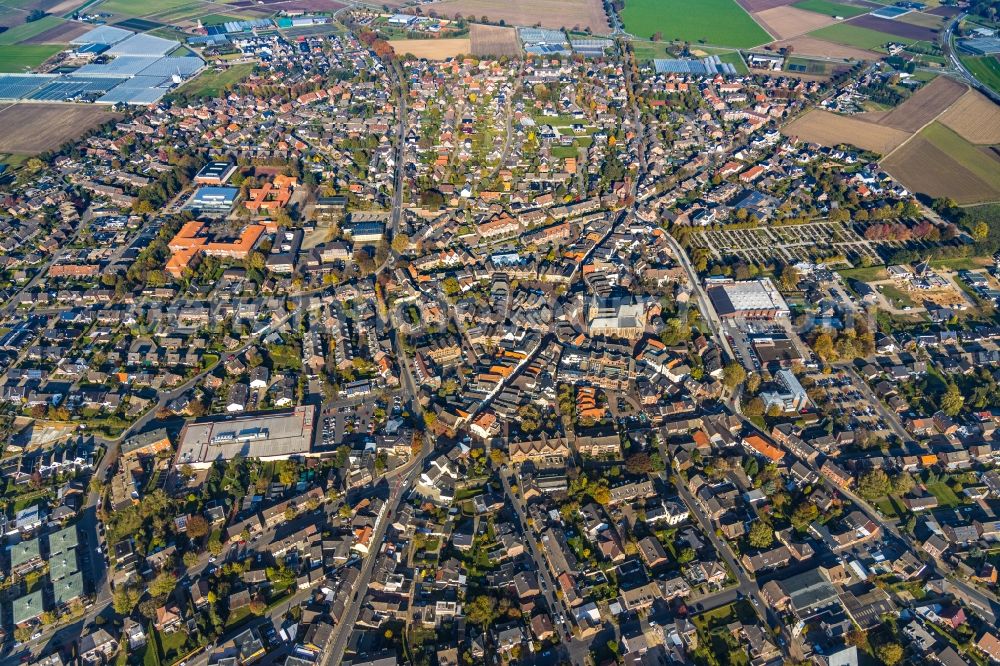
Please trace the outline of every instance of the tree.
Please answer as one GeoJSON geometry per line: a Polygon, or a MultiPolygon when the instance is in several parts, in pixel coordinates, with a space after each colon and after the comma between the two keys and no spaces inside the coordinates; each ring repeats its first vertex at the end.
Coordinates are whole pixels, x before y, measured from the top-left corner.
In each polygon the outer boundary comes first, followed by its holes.
{"type": "Polygon", "coordinates": [[[989,226],[985,221],[980,221],[972,227],[971,234],[973,239],[978,242],[985,240],[989,234],[989,226]]]}
{"type": "Polygon", "coordinates": [[[696,553],[692,547],[686,547],[681,550],[677,557],[678,563],[683,565],[690,562],[694,560],[696,556],[696,553]]]}
{"type": "Polygon", "coordinates": [[[409,246],[410,240],[406,234],[399,233],[394,236],[391,246],[394,251],[399,254],[403,254],[409,246]]]}
{"type": "Polygon", "coordinates": [[[488,627],[498,616],[496,600],[492,597],[487,595],[480,595],[467,605],[465,609],[467,619],[471,622],[479,625],[484,629],[488,627]]]}
{"type": "Polygon", "coordinates": [[[900,644],[893,642],[888,642],[877,647],[875,651],[877,657],[887,666],[894,666],[902,661],[903,655],[903,649],[900,644]]]}
{"type": "Polygon", "coordinates": [[[208,522],[202,515],[192,515],[187,522],[187,534],[190,539],[200,539],[207,535],[210,527],[208,522]]]}
{"type": "Polygon", "coordinates": [[[115,591],[113,599],[113,605],[115,612],[122,616],[126,616],[130,615],[138,603],[141,596],[140,590],[131,587],[119,586],[115,591]]]}
{"type": "Polygon", "coordinates": [[[749,534],[749,544],[755,548],[768,548],[773,542],[774,538],[773,529],[769,524],[761,520],[757,520],[752,524],[749,534]]]}
{"type": "Polygon", "coordinates": [[[625,462],[625,468],[628,473],[636,475],[647,474],[652,471],[652,461],[648,453],[643,452],[639,452],[629,456],[625,462]]]}
{"type": "Polygon", "coordinates": [[[149,587],[150,594],[155,597],[159,597],[169,595],[175,588],[177,581],[175,575],[169,571],[163,571],[154,578],[149,587]]]}
{"type": "Polygon", "coordinates": [[[892,488],[894,493],[898,495],[904,495],[910,491],[914,487],[915,483],[911,475],[906,472],[901,472],[892,479],[892,488]]]}
{"type": "Polygon", "coordinates": [[[207,548],[210,554],[214,556],[219,555],[222,551],[222,545],[220,540],[217,536],[213,535],[209,540],[207,548]]]}
{"type": "Polygon", "coordinates": [[[827,332],[823,331],[817,335],[813,342],[813,350],[822,361],[829,362],[836,359],[837,354],[834,348],[832,336],[827,332]]]}
{"type": "Polygon", "coordinates": [[[733,390],[746,379],[746,372],[742,365],[734,361],[727,364],[723,370],[723,383],[728,389],[733,390]]]}
{"type": "Polygon", "coordinates": [[[964,404],[964,397],[957,385],[951,382],[941,399],[940,407],[949,416],[955,417],[961,410],[964,404]]]}
{"type": "Polygon", "coordinates": [[[885,471],[881,469],[874,469],[867,472],[859,479],[858,486],[858,491],[861,496],[868,500],[873,500],[885,496],[891,491],[892,487],[891,481],[885,471]]]}
{"type": "Polygon", "coordinates": [[[753,373],[749,373],[746,380],[746,391],[751,394],[756,394],[759,390],[761,383],[761,375],[755,372],[753,373]]]}
{"type": "Polygon", "coordinates": [[[188,551],[183,554],[182,560],[186,568],[191,568],[196,566],[199,560],[197,553],[193,551],[188,551]]]}

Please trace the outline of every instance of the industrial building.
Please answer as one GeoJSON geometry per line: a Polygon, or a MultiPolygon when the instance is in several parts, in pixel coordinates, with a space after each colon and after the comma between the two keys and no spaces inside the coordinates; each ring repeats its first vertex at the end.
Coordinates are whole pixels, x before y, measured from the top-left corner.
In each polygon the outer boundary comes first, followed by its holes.
{"type": "Polygon", "coordinates": [[[226,183],[236,170],[236,165],[230,162],[224,161],[214,161],[205,165],[196,175],[194,179],[195,183],[202,185],[220,186],[226,183]]]}
{"type": "Polygon", "coordinates": [[[708,288],[708,294],[719,316],[723,318],[774,319],[787,317],[790,313],[787,303],[769,278],[739,282],[727,282],[711,284],[708,288]]]}
{"type": "Polygon", "coordinates": [[[175,466],[189,465],[195,469],[208,469],[215,461],[228,461],[238,456],[263,460],[282,460],[312,455],[315,420],[315,408],[310,404],[288,410],[261,412],[250,412],[224,416],[208,417],[186,424],[180,432],[175,466]]]}

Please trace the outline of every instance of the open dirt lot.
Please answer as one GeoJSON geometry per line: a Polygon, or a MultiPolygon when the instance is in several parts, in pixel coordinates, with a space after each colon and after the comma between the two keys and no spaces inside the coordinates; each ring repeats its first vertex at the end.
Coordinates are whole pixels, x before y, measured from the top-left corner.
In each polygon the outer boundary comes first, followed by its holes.
{"type": "Polygon", "coordinates": [[[910,190],[934,197],[948,196],[963,204],[991,201],[1000,198],[1000,192],[925,138],[919,134],[882,162],[883,168],[910,190]]]}
{"type": "Polygon", "coordinates": [[[897,107],[883,116],[879,122],[890,127],[909,132],[915,132],[933,120],[961,97],[968,90],[967,86],[944,76],[940,76],[926,85],[897,107]]]}
{"type": "Polygon", "coordinates": [[[48,104],[38,104],[24,103],[10,105],[0,110],[0,153],[35,154],[56,148],[96,126],[108,120],[122,116],[90,105],[48,104]]]}
{"type": "Polygon", "coordinates": [[[506,56],[517,57],[521,51],[515,28],[510,27],[490,26],[479,24],[471,24],[470,29],[470,34],[472,54],[478,56],[491,56],[495,57],[506,56]]]}
{"type": "Polygon", "coordinates": [[[806,55],[853,60],[874,60],[880,58],[880,54],[854,47],[834,43],[808,36],[800,36],[792,39],[777,42],[772,45],[776,51],[784,47],[789,46],[793,48],[793,52],[797,55],[806,55]]]}
{"type": "Polygon", "coordinates": [[[440,60],[461,55],[471,54],[472,50],[471,40],[467,38],[458,38],[454,39],[420,39],[394,40],[389,42],[397,54],[401,56],[410,54],[418,58],[425,58],[431,60],[440,60]]]}
{"type": "Polygon", "coordinates": [[[800,140],[816,143],[826,146],[833,146],[841,144],[849,144],[884,155],[889,153],[905,141],[910,134],[890,127],[882,126],[854,118],[814,109],[796,119],[782,128],[782,132],[787,136],[795,137],[800,140]]]}
{"type": "Polygon", "coordinates": [[[474,17],[479,18],[486,17],[493,23],[503,19],[508,25],[525,26],[533,26],[539,24],[543,27],[555,29],[578,27],[582,29],[589,27],[595,34],[609,34],[611,30],[601,0],[546,0],[542,3],[535,0],[446,0],[422,6],[426,14],[433,10],[443,17],[453,17],[458,14],[467,18],[474,17]]]}
{"type": "Polygon", "coordinates": [[[981,145],[1000,144],[1000,107],[976,90],[969,90],[940,117],[940,121],[970,143],[981,145]]]}
{"type": "Polygon", "coordinates": [[[790,39],[835,23],[836,19],[830,16],[793,7],[778,7],[753,14],[754,18],[769,32],[777,39],[790,39]]]}

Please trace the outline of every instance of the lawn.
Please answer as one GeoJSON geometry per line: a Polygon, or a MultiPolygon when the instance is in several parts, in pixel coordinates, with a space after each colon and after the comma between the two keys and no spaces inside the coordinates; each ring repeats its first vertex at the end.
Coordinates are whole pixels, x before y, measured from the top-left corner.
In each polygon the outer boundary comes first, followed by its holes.
{"type": "Polygon", "coordinates": [[[46,16],[38,20],[16,26],[0,34],[0,45],[12,45],[31,38],[64,23],[63,19],[53,16],[46,16]]]}
{"type": "Polygon", "coordinates": [[[1000,92],[1000,61],[994,56],[983,56],[981,57],[961,57],[961,60],[965,67],[984,85],[997,92],[1000,92]]]}
{"type": "Polygon", "coordinates": [[[807,34],[812,37],[848,46],[871,50],[881,50],[883,45],[889,42],[894,42],[904,44],[912,44],[917,41],[845,23],[838,23],[807,34]]]}
{"type": "Polygon", "coordinates": [[[749,70],[739,51],[733,51],[727,53],[721,54],[717,57],[724,63],[732,64],[739,74],[748,74],[749,70]]]}
{"type": "Polygon", "coordinates": [[[837,16],[848,18],[866,13],[870,10],[864,7],[841,4],[824,0],[802,0],[795,3],[791,6],[801,9],[831,16],[837,16]]]}
{"type": "Polygon", "coordinates": [[[649,38],[659,32],[663,39],[729,46],[737,48],[749,48],[772,41],[772,37],[741,7],[733,0],[700,0],[696,4],[685,0],[627,0],[621,14],[626,30],[638,37],[649,38]]]}
{"type": "Polygon", "coordinates": [[[198,97],[219,97],[226,88],[247,78],[253,71],[254,63],[241,63],[220,71],[210,69],[203,72],[194,79],[180,87],[177,92],[198,97]]]}
{"type": "Polygon", "coordinates": [[[631,42],[634,55],[637,61],[644,61],[662,58],[668,58],[672,57],[668,50],[668,44],[660,42],[636,41],[631,42]]]}
{"type": "Polygon", "coordinates": [[[938,499],[939,505],[942,507],[952,508],[961,504],[961,500],[951,488],[944,482],[927,483],[927,490],[938,499]]]}
{"type": "Polygon", "coordinates": [[[58,45],[21,45],[17,46],[3,45],[0,49],[0,72],[23,73],[28,69],[36,67],[63,48],[58,45]]]}
{"type": "Polygon", "coordinates": [[[561,159],[578,157],[579,152],[577,147],[573,146],[554,146],[551,150],[551,154],[553,158],[561,159]]]}

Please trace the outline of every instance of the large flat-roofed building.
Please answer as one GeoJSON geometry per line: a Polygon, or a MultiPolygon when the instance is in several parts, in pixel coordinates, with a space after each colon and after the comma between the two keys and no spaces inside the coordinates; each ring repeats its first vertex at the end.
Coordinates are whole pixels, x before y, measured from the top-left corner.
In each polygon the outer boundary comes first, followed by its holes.
{"type": "Polygon", "coordinates": [[[315,409],[311,404],[287,410],[268,412],[251,412],[228,416],[209,417],[186,424],[181,430],[175,462],[176,466],[190,465],[193,469],[206,469],[216,461],[227,461],[239,456],[264,460],[280,460],[311,455],[314,431],[315,409]]]}
{"type": "Polygon", "coordinates": [[[789,316],[789,309],[787,303],[769,278],[757,280],[717,284],[709,286],[708,293],[719,316],[725,318],[774,319],[789,316]]]}
{"type": "Polygon", "coordinates": [[[195,176],[194,182],[204,185],[220,186],[227,182],[236,169],[236,165],[231,162],[225,161],[214,161],[205,165],[195,176]]]}
{"type": "Polygon", "coordinates": [[[184,206],[185,210],[199,211],[203,214],[228,214],[232,208],[240,190],[234,187],[216,186],[202,186],[195,191],[184,206]]]}

